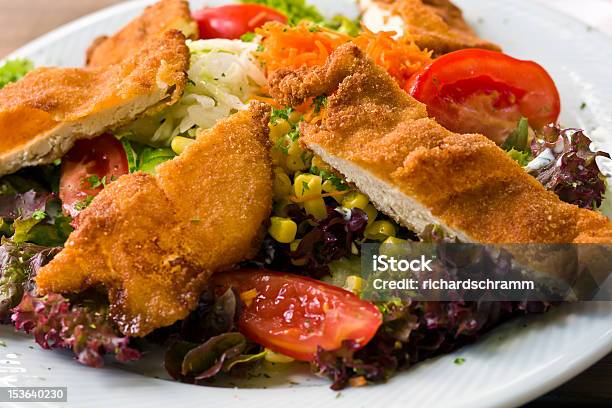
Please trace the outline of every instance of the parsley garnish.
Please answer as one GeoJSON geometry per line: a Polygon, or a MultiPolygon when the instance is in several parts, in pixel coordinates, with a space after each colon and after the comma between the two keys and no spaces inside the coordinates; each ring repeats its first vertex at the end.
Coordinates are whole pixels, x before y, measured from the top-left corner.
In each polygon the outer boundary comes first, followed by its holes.
{"type": "Polygon", "coordinates": [[[88,195],[86,198],[81,201],[80,201],[75,204],[75,208],[77,211],[81,211],[85,209],[90,205],[94,198],[94,196],[88,195]]]}
{"type": "Polygon", "coordinates": [[[85,182],[89,182],[90,188],[94,189],[100,187],[106,187],[107,181],[106,176],[105,176],[101,178],[97,175],[91,175],[82,181],[82,186],[85,182]]]}
{"type": "Polygon", "coordinates": [[[311,167],[310,173],[318,175],[325,181],[330,181],[334,186],[336,190],[341,191],[345,191],[349,189],[349,187],[340,177],[333,173],[316,167],[311,167]]]}
{"type": "Polygon", "coordinates": [[[462,357],[458,357],[454,360],[454,364],[459,365],[461,365],[465,363],[466,359],[462,357]]]}
{"type": "Polygon", "coordinates": [[[313,102],[314,106],[314,113],[317,114],[321,111],[321,109],[326,107],[327,105],[327,96],[325,95],[320,95],[315,98],[313,102]]]}
{"type": "Polygon", "coordinates": [[[302,194],[303,196],[306,190],[307,192],[310,188],[308,182],[304,181],[302,181],[302,194]]]}
{"type": "Polygon", "coordinates": [[[38,221],[42,221],[46,216],[46,215],[45,211],[41,210],[37,210],[32,213],[32,218],[38,221]]]}
{"type": "Polygon", "coordinates": [[[247,32],[240,37],[241,40],[245,42],[252,42],[255,38],[255,33],[251,32],[247,32]]]}

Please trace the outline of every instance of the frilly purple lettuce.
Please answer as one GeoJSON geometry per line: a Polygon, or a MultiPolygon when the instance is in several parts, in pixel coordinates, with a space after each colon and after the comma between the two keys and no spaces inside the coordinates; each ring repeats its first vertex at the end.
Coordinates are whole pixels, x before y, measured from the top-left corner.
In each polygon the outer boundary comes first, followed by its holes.
{"type": "Polygon", "coordinates": [[[549,306],[540,302],[417,302],[411,303],[390,302],[377,304],[384,316],[383,324],[373,339],[363,349],[358,349],[355,343],[346,340],[338,350],[327,351],[320,349],[313,364],[314,371],[333,380],[332,389],[337,390],[344,388],[356,379],[360,379],[370,383],[384,381],[399,370],[404,369],[418,362],[437,355],[450,352],[477,339],[488,330],[506,320],[519,314],[544,312],[549,306]]]}
{"type": "Polygon", "coordinates": [[[534,158],[526,167],[527,171],[531,174],[549,190],[557,194],[563,201],[588,209],[595,209],[601,205],[606,188],[605,180],[596,162],[596,157],[610,157],[607,153],[590,151],[591,140],[580,129],[561,129],[557,126],[550,126],[545,129],[543,136],[533,139],[531,147],[534,158]]]}
{"type": "Polygon", "coordinates": [[[81,306],[72,305],[70,301],[61,295],[53,293],[43,297],[38,297],[26,293],[17,307],[13,311],[12,319],[17,330],[33,334],[36,342],[45,349],[62,348],[71,349],[78,361],[82,364],[93,367],[99,367],[103,365],[103,356],[107,354],[114,355],[116,360],[122,362],[127,362],[139,359],[142,355],[139,351],[131,347],[129,338],[119,335],[114,325],[109,321],[106,309],[101,307],[97,309],[81,306]]]}
{"type": "Polygon", "coordinates": [[[287,214],[298,226],[298,235],[301,239],[296,251],[289,251],[286,245],[279,244],[272,239],[265,239],[259,259],[261,263],[275,270],[281,270],[317,278],[329,275],[330,271],[328,266],[331,262],[353,254],[357,256],[359,249],[358,242],[364,239],[364,232],[368,222],[366,212],[356,208],[348,210],[334,209],[331,205],[327,207],[328,214],[326,218],[318,221],[309,216],[298,205],[288,205],[287,214]]]}

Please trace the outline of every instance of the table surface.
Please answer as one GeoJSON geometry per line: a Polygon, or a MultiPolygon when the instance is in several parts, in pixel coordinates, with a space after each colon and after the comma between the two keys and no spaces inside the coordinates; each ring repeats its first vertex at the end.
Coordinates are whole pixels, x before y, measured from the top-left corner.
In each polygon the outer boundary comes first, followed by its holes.
{"type": "MultiPolygon", "coordinates": [[[[26,5],[24,1],[10,0],[0,0],[0,26],[2,30],[0,36],[0,58],[37,37],[65,23],[102,8],[122,2],[124,0],[28,0],[26,5]]],[[[607,404],[612,406],[612,353],[585,372],[549,394],[529,404],[531,408],[548,406],[552,403],[556,406],[582,406],[607,404]]],[[[587,2],[581,2],[581,9],[576,11],[575,0],[539,0],[564,11],[577,13],[594,26],[598,26],[612,34],[612,0],[591,0],[587,2]],[[596,8],[584,7],[585,3],[590,3],[596,8]]]]}

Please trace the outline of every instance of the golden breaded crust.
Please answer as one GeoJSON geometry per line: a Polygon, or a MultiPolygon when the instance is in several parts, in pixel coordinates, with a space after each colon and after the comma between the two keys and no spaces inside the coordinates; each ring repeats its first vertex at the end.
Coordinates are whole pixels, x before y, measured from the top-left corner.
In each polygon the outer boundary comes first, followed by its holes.
{"type": "Polygon", "coordinates": [[[113,36],[103,36],[96,39],[87,51],[86,65],[93,67],[110,65],[120,63],[136,54],[148,41],[171,29],[179,30],[188,38],[194,40],[198,39],[198,28],[191,16],[188,2],[184,0],[162,0],[145,9],[142,15],[135,19],[113,36]]]}
{"type": "Polygon", "coordinates": [[[277,71],[270,80],[272,93],[279,102],[297,105],[305,98],[331,93],[323,123],[303,126],[301,139],[308,147],[322,149],[330,155],[343,159],[383,181],[391,188],[395,188],[424,207],[450,230],[459,231],[472,241],[491,243],[584,243],[589,242],[612,243],[612,222],[601,214],[564,203],[554,194],[548,191],[491,141],[481,135],[461,135],[450,132],[428,117],[425,106],[400,89],[389,75],[366,58],[356,46],[344,45],[332,54],[326,66],[293,72],[277,71]],[[347,65],[354,71],[347,74],[347,65]]]}
{"type": "Polygon", "coordinates": [[[501,51],[500,47],[478,37],[465,21],[461,9],[448,0],[408,0],[382,1],[374,1],[380,7],[391,12],[391,14],[400,16],[405,24],[405,30],[420,48],[433,51],[435,56],[466,48],[480,48],[501,51]]]}
{"type": "Polygon", "coordinates": [[[5,174],[24,166],[48,163],[62,156],[78,138],[94,137],[105,131],[120,127],[146,111],[154,111],[177,101],[182,94],[186,81],[186,71],[189,65],[189,52],[183,35],[174,29],[150,42],[137,53],[121,64],[96,68],[40,68],[31,72],[18,82],[0,89],[0,174],[5,174]]]}
{"type": "Polygon", "coordinates": [[[39,293],[79,293],[89,287],[102,285],[109,291],[110,315],[124,334],[132,336],[143,336],[158,328],[167,326],[184,317],[195,307],[198,298],[212,273],[254,256],[264,235],[263,225],[271,210],[272,196],[272,177],[267,134],[269,107],[256,103],[247,111],[237,113],[212,129],[201,133],[196,141],[180,156],[159,166],[157,175],[138,173],[123,176],[103,190],[79,216],[79,227],[70,236],[63,251],[40,271],[36,279],[39,293]]]}

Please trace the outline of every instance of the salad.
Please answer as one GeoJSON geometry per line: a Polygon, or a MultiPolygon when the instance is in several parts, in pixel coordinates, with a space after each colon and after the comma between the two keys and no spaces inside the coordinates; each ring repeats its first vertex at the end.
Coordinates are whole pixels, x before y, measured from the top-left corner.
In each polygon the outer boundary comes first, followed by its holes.
{"type": "MultiPolygon", "coordinates": [[[[120,33],[90,51],[89,57],[102,64],[117,38],[128,38],[133,26],[146,24],[150,41],[160,41],[167,29],[179,29],[181,49],[168,55],[184,55],[175,73],[182,75],[150,106],[97,132],[74,138],[66,152],[4,174],[0,179],[0,322],[32,335],[40,347],[71,349],[79,363],[98,368],[111,356],[124,364],[142,358],[149,344],[156,343],[165,349],[164,366],[172,379],[202,385],[224,376],[241,376],[266,364],[309,364],[315,374],[329,378],[333,390],[382,382],[416,363],[470,343],[501,323],[524,314],[545,312],[554,305],[547,302],[493,302],[393,300],[371,302],[362,298],[361,253],[363,245],[454,242],[462,240],[441,222],[417,229],[403,221],[357,185],[353,176],[337,169],[303,141],[309,127],[333,122],[338,84],[308,95],[292,88],[288,96],[279,96],[280,79],[339,68],[339,81],[359,71],[358,65],[334,65],[334,58],[349,45],[422,108],[428,117],[451,133],[484,135],[523,169],[525,176],[566,208],[597,224],[600,242],[612,242],[610,221],[595,213],[605,200],[606,182],[598,164],[610,156],[590,149],[591,141],[582,129],[567,129],[559,124],[560,95],[551,76],[536,62],[519,60],[501,52],[498,46],[477,37],[451,3],[405,0],[362,2],[362,21],[339,15],[329,19],[304,0],[252,0],[190,12],[186,3],[179,0],[161,0],[120,33]],[[247,125],[236,118],[253,110],[254,103],[269,109],[264,132],[271,174],[239,174],[271,184],[262,234],[252,234],[256,245],[227,264],[219,262],[208,270],[190,270],[191,275],[206,276],[181,303],[186,312],[147,329],[128,325],[127,289],[111,287],[109,278],[94,286],[90,275],[69,290],[51,290],[49,269],[70,257],[66,248],[79,246],[78,235],[95,223],[112,224],[113,193],[137,176],[161,185],[173,175],[172,162],[186,165],[178,193],[187,196],[207,180],[206,168],[186,164],[213,151],[203,139],[243,132],[247,125]],[[376,23],[381,15],[389,17],[401,30],[388,29],[376,23]]],[[[12,95],[37,72],[28,60],[12,60],[0,67],[0,133],[7,136],[12,130],[1,115],[14,110],[12,95]]],[[[210,213],[191,208],[184,229],[211,228],[222,242],[225,230],[209,222],[210,213]]],[[[122,73],[140,64],[142,57],[101,66],[83,68],[82,75],[98,80],[120,64],[122,73]]],[[[241,215],[258,220],[249,206],[256,196],[263,201],[268,193],[248,190],[241,215]]],[[[165,230],[151,228],[145,231],[162,251],[165,230]]],[[[229,183],[205,194],[239,194],[241,190],[229,183]]],[[[171,200],[165,203],[172,217],[187,217],[187,210],[173,208],[171,200]]],[[[160,82],[169,57],[160,61],[155,81],[160,82]]],[[[220,257],[242,251],[228,243],[220,257]]],[[[123,231],[135,230],[130,219],[121,219],[123,231]]],[[[145,43],[133,40],[135,50],[146,49],[145,43]]],[[[188,255],[168,262],[192,262],[188,255]]],[[[217,214],[230,212],[218,201],[217,214]]],[[[162,284],[149,279],[142,289],[162,284]]],[[[404,148],[397,146],[388,151],[390,155],[404,148]]]]}

